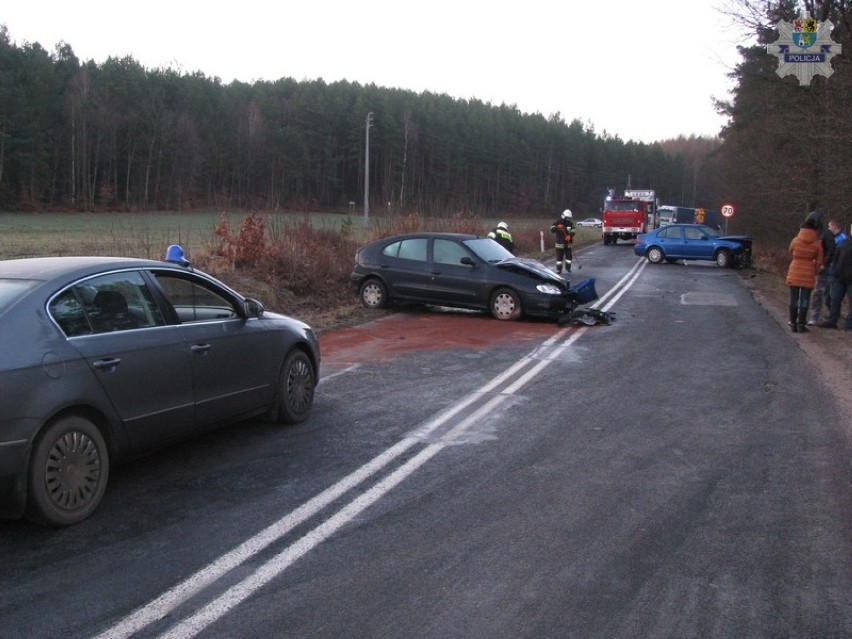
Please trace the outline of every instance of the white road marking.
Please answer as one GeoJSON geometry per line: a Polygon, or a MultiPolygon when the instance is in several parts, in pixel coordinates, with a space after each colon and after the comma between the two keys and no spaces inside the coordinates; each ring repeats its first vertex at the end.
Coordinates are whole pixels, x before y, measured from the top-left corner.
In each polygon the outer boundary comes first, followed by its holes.
{"type": "MultiPolygon", "coordinates": [[[[330,517],[265,563],[253,573],[162,634],[160,639],[186,639],[193,637],[286,570],[289,566],[332,535],[371,505],[375,503],[480,420],[506,401],[538,375],[563,352],[587,332],[588,326],[576,330],[546,358],[537,357],[535,353],[560,342],[570,328],[561,329],[537,348],[533,353],[522,358],[498,376],[417,428],[399,442],[377,456],[360,468],[158,597],[139,608],[113,626],[97,635],[94,639],[125,639],[172,613],[177,607],[218,580],[234,568],[243,564],[351,490],[382,470],[415,445],[423,445],[423,440],[464,410],[506,383],[510,384],[456,424],[436,442],[429,445],[369,489],[360,494],[330,517]]],[[[641,259],[598,303],[611,299],[602,310],[608,310],[636,280],[647,262],[641,259]]]]}

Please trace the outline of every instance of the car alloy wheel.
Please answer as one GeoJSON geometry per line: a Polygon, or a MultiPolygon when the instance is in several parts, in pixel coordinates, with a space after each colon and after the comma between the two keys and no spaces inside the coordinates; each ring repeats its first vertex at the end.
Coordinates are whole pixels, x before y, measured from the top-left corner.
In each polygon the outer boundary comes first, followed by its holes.
{"type": "Polygon", "coordinates": [[[731,254],[729,250],[725,249],[721,249],[716,253],[715,261],[718,267],[723,268],[728,267],[731,263],[731,254]]]}
{"type": "Polygon", "coordinates": [[[658,247],[654,246],[647,250],[647,258],[649,262],[657,264],[662,262],[665,258],[663,251],[658,247]]]}
{"type": "Polygon", "coordinates": [[[313,401],[316,382],[314,369],[309,358],[303,351],[296,349],[289,354],[282,366],[279,385],[277,407],[277,421],[288,424],[294,424],[302,422],[309,416],[313,401]]]}

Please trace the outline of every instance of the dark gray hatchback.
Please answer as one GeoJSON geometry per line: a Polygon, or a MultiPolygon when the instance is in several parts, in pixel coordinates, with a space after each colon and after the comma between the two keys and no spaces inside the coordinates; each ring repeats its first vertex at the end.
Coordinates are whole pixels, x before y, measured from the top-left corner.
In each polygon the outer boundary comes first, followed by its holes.
{"type": "Polygon", "coordinates": [[[556,319],[572,308],[574,301],[567,282],[539,261],[516,257],[492,239],[464,234],[422,232],[388,237],[368,244],[358,250],[351,279],[362,304],[370,308],[380,308],[393,301],[414,302],[451,307],[487,310],[498,320],[515,320],[527,315],[556,319]]]}
{"type": "Polygon", "coordinates": [[[111,464],[215,426],[264,413],[284,423],[298,423],[309,416],[319,372],[320,356],[318,339],[308,324],[264,310],[258,301],[246,298],[212,277],[190,268],[184,259],[176,262],[100,257],[57,257],[0,261],[0,332],[3,342],[0,364],[0,516],[7,518],[26,516],[36,522],[57,526],[75,524],[93,513],[104,494],[111,464]]]}

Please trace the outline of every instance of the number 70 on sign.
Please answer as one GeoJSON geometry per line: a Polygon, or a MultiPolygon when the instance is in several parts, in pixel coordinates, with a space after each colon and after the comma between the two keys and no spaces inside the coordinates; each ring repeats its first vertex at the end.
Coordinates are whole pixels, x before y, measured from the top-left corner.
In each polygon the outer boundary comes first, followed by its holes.
{"type": "Polygon", "coordinates": [[[734,205],[729,204],[725,204],[727,205],[722,206],[721,211],[722,216],[728,218],[733,216],[735,211],[734,205]]]}

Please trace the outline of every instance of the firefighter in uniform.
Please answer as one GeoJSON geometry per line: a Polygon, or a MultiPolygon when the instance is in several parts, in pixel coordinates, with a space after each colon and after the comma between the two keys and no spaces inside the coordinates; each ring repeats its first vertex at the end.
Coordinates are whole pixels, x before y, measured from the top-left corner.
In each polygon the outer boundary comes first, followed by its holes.
{"type": "Polygon", "coordinates": [[[509,252],[514,253],[514,243],[507,223],[502,221],[497,224],[496,228],[488,233],[487,237],[494,240],[509,251],[509,252]]]}
{"type": "Polygon", "coordinates": [[[572,218],[573,216],[570,209],[566,209],[562,213],[560,217],[551,225],[550,230],[554,235],[556,256],[556,271],[561,274],[564,266],[567,273],[571,273],[572,255],[572,248],[571,246],[575,232],[575,226],[572,218]]]}

